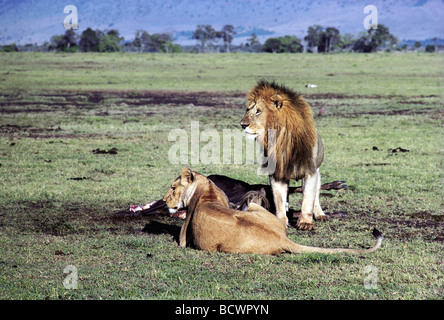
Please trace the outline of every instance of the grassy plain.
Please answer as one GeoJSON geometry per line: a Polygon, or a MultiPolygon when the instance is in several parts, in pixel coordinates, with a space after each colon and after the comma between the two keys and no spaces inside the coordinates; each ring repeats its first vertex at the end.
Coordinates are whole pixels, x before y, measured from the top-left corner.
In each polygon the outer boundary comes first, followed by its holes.
{"type": "MultiPolygon", "coordinates": [[[[443,174],[442,170],[443,110],[442,101],[444,56],[440,54],[404,53],[310,55],[305,54],[85,54],[1,53],[0,62],[0,299],[443,299],[443,174]],[[244,112],[246,91],[260,78],[277,80],[301,92],[313,106],[316,124],[325,144],[326,158],[321,168],[324,181],[347,180],[348,189],[326,192],[320,203],[332,217],[328,222],[318,223],[315,232],[304,232],[289,228],[289,237],[302,244],[329,247],[355,247],[372,245],[371,230],[375,225],[384,235],[383,245],[377,252],[366,256],[314,254],[269,256],[213,253],[179,248],[174,236],[183,221],[160,214],[150,217],[117,217],[114,213],[133,204],[142,204],[161,198],[184,164],[170,164],[167,154],[174,142],[168,141],[170,131],[179,127],[189,132],[191,121],[199,121],[201,131],[208,128],[240,130],[239,122],[244,112]],[[69,274],[63,270],[69,265],[77,267],[78,289],[66,289],[63,282],[69,274]],[[370,279],[377,280],[377,289],[367,289],[363,283],[370,279]],[[116,149],[118,154],[98,154],[91,151],[116,149]],[[306,83],[318,84],[318,88],[305,88],[306,83]]],[[[204,174],[220,173],[252,183],[267,183],[267,177],[256,175],[256,164],[204,164],[200,163],[191,167],[204,174]]],[[[290,196],[290,206],[298,210],[301,194],[290,196]]],[[[240,145],[228,151],[240,152],[240,145]]]]}

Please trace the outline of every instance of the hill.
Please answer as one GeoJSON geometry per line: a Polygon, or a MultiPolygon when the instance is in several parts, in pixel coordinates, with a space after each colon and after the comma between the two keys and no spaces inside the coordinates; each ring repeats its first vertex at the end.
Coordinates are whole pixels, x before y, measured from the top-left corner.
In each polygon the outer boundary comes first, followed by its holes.
{"type": "MultiPolygon", "coordinates": [[[[115,0],[99,1],[73,0],[68,3],[77,6],[79,19],[79,32],[89,27],[96,29],[118,29],[125,39],[133,39],[136,29],[143,29],[149,32],[169,32],[173,34],[177,43],[183,45],[196,43],[190,37],[197,24],[210,24],[217,29],[228,23],[236,27],[237,35],[234,40],[234,45],[244,41],[254,32],[259,35],[259,40],[263,42],[266,37],[290,34],[303,38],[309,25],[317,24],[339,28],[341,33],[358,33],[364,30],[363,21],[367,14],[363,12],[366,4],[360,1],[344,1],[340,0],[295,2],[291,0],[277,0],[271,1],[255,0],[196,1],[190,0],[170,0],[130,1],[124,2],[115,0]]],[[[37,1],[19,0],[17,1],[0,1],[0,45],[15,42],[19,44],[32,43],[42,43],[49,40],[52,35],[64,33],[63,20],[68,15],[62,12],[67,3],[63,0],[43,0],[37,1]]],[[[438,37],[444,33],[442,18],[444,14],[444,2],[437,0],[411,0],[405,1],[392,0],[388,1],[371,1],[378,8],[378,22],[388,26],[391,32],[400,39],[422,39],[438,37]]]]}

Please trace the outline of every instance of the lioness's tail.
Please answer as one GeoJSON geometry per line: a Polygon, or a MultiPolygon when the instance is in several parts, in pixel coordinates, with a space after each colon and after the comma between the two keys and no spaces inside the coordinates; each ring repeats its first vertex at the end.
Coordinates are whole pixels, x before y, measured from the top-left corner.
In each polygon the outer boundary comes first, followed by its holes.
{"type": "Polygon", "coordinates": [[[308,246],[300,245],[288,239],[288,242],[286,243],[285,250],[294,253],[314,252],[325,253],[338,253],[345,252],[357,254],[368,253],[372,252],[378,249],[382,243],[383,237],[381,233],[374,227],[372,234],[377,240],[376,244],[372,247],[367,249],[357,249],[335,248],[331,248],[333,249],[328,248],[312,247],[308,246]]]}

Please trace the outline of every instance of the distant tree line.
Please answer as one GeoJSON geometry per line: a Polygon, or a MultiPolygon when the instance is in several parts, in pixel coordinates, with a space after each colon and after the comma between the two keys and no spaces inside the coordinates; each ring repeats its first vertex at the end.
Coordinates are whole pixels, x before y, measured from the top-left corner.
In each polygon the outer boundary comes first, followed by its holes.
{"type": "Polygon", "coordinates": [[[124,45],[128,51],[147,52],[166,52],[164,53],[173,52],[180,52],[182,51],[179,45],[173,43],[173,39],[171,35],[167,33],[155,33],[150,35],[147,31],[143,30],[137,30],[135,36],[134,40],[132,42],[128,42],[124,45]],[[130,49],[133,48],[133,50],[130,49]]]}
{"type": "MultiPolygon", "coordinates": [[[[1,46],[0,51],[12,52],[17,51],[98,52],[161,52],[170,53],[187,51],[188,52],[226,52],[235,51],[256,52],[287,53],[310,52],[314,53],[347,52],[374,52],[382,50],[390,51],[407,49],[407,45],[398,46],[398,39],[390,33],[389,28],[380,23],[376,29],[371,28],[356,35],[346,33],[341,35],[337,28],[318,25],[309,26],[303,41],[294,35],[287,35],[280,37],[268,37],[262,45],[257,35],[253,32],[244,44],[236,45],[231,45],[236,33],[234,25],[225,25],[219,30],[214,29],[211,25],[198,25],[192,35],[192,39],[196,40],[196,46],[182,46],[175,44],[172,35],[168,33],[156,33],[150,34],[144,30],[137,30],[132,41],[125,41],[124,37],[121,37],[119,31],[114,29],[105,31],[88,28],[79,35],[73,30],[67,30],[64,34],[51,37],[50,41],[40,46],[29,44],[20,47],[15,44],[1,46]]],[[[438,39],[434,38],[435,44],[426,46],[424,52],[435,52],[438,48],[436,43],[438,39]]],[[[417,42],[412,46],[412,50],[420,50],[421,43],[417,42]]]]}
{"type": "Polygon", "coordinates": [[[198,25],[196,29],[193,33],[192,38],[198,40],[200,45],[198,50],[201,52],[210,52],[214,50],[214,46],[219,42],[223,42],[223,46],[226,52],[230,52],[230,46],[236,32],[234,30],[234,26],[228,25],[223,26],[222,30],[218,31],[214,29],[211,25],[198,25]]]}
{"type": "MultiPolygon", "coordinates": [[[[119,31],[114,29],[105,31],[88,28],[79,35],[72,29],[67,30],[63,35],[58,35],[51,37],[50,41],[41,46],[40,51],[73,52],[81,51],[82,52],[117,52],[124,51],[147,52],[177,52],[181,51],[180,46],[173,44],[173,39],[171,35],[167,33],[156,33],[150,35],[147,31],[141,30],[137,30],[133,41],[124,42],[124,37],[121,37],[119,31]]],[[[8,47],[3,51],[18,51],[18,47],[14,44],[12,48],[8,47]]],[[[26,50],[26,45],[24,49],[26,50]]]]}
{"type": "Polygon", "coordinates": [[[88,28],[82,32],[80,36],[77,35],[74,30],[70,29],[66,31],[64,35],[57,35],[52,37],[48,46],[48,51],[77,52],[75,51],[90,52],[119,52],[121,48],[120,44],[123,39],[119,34],[119,30],[107,30],[109,31],[94,30],[88,28]]]}

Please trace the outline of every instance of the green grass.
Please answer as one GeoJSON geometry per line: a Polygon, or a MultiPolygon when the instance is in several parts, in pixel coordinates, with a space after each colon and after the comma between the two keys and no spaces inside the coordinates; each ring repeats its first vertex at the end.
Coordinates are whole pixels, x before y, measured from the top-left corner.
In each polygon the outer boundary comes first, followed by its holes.
{"type": "Polygon", "coordinates": [[[173,54],[169,55],[122,53],[118,54],[98,53],[51,54],[47,53],[32,53],[14,54],[2,53],[2,71],[0,77],[0,89],[14,90],[37,90],[107,90],[130,91],[151,90],[210,91],[217,90],[247,92],[258,78],[274,79],[296,88],[302,92],[324,92],[367,95],[437,95],[442,93],[442,71],[443,59],[441,54],[405,53],[347,54],[326,55],[308,54],[304,55],[294,54],[197,54],[173,54]],[[319,88],[307,90],[303,87],[308,83],[317,84],[319,88]]]}
{"type": "MultiPolygon", "coordinates": [[[[2,54],[0,58],[0,241],[0,299],[442,299],[443,222],[442,121],[442,54],[397,53],[391,54],[259,54],[2,54]],[[326,213],[342,212],[345,216],[320,223],[312,233],[289,228],[289,237],[304,245],[357,248],[372,245],[371,230],[375,225],[385,235],[382,247],[373,254],[356,256],[347,254],[327,255],[314,254],[269,256],[213,253],[178,247],[173,235],[160,231],[170,226],[176,231],[183,222],[161,214],[151,217],[117,218],[114,213],[133,204],[142,204],[161,198],[184,164],[170,164],[167,154],[173,143],[167,140],[171,129],[180,128],[190,131],[190,121],[199,121],[201,131],[208,128],[240,130],[239,122],[244,113],[246,91],[260,78],[273,79],[288,85],[304,94],[313,107],[316,125],[324,141],[327,156],[321,168],[323,182],[347,180],[348,189],[328,192],[320,201],[326,213]],[[64,269],[69,264],[78,269],[78,288],[74,290],[63,287],[64,269]],[[365,289],[365,266],[377,267],[377,289],[365,289]],[[90,151],[98,148],[105,150],[117,148],[118,154],[95,154],[90,151]],[[307,83],[317,84],[318,88],[304,88],[307,83]],[[325,111],[324,116],[316,116],[322,107],[325,111]],[[399,147],[410,151],[392,152],[399,147]]],[[[191,167],[202,174],[220,173],[252,183],[267,183],[268,177],[256,175],[256,164],[199,164],[191,167]]],[[[301,195],[291,195],[291,208],[299,209],[301,195]]]]}

